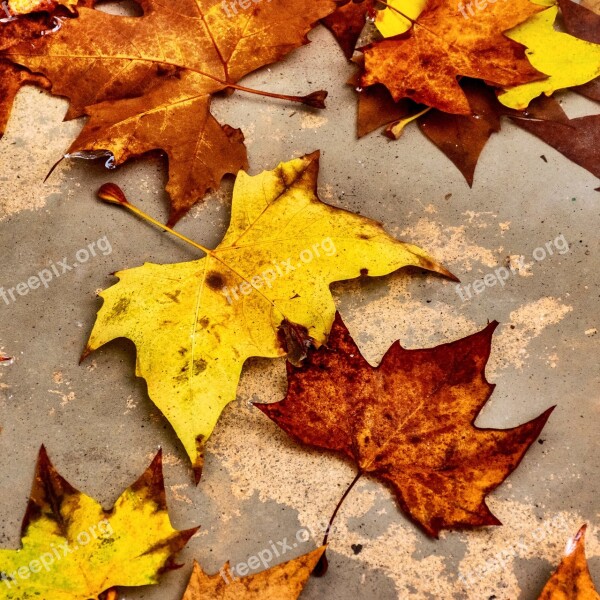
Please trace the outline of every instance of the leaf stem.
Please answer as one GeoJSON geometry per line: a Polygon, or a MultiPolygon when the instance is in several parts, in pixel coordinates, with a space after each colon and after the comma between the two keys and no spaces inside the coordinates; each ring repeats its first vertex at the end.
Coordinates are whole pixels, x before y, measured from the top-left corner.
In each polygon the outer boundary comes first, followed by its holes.
{"type": "Polygon", "coordinates": [[[332,515],[327,528],[325,534],[322,544],[323,546],[327,545],[330,532],[334,521],[339,511],[345,500],[358,481],[362,475],[362,472],[359,472],[350,484],[340,499],[332,515]]]}
{"type": "Polygon", "coordinates": [[[283,100],[305,104],[311,107],[320,109],[325,108],[325,100],[328,94],[328,92],[321,90],[312,93],[305,96],[299,96],[287,95],[258,90],[231,83],[227,83],[227,87],[252,94],[283,100]]]}
{"type": "MultiPolygon", "coordinates": [[[[326,530],[322,544],[322,546],[327,546],[330,532],[336,517],[345,500],[351,491],[362,476],[362,472],[359,471],[340,499],[332,515],[326,530]]],[[[325,575],[328,569],[328,561],[325,550],[313,572],[313,575],[317,577],[321,577],[325,575]]]]}
{"type": "Polygon", "coordinates": [[[109,183],[102,186],[98,192],[99,199],[112,204],[116,204],[122,206],[131,212],[154,225],[184,241],[208,255],[213,255],[213,251],[195,242],[189,238],[179,233],[167,226],[161,223],[133,205],[128,201],[124,193],[116,184],[109,183]]]}

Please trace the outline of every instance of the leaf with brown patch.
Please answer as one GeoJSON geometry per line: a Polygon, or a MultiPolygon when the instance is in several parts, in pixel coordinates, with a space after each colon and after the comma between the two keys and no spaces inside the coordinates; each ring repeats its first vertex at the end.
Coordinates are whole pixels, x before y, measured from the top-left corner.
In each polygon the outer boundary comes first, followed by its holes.
{"type": "Polygon", "coordinates": [[[247,156],[241,131],[219,123],[209,111],[213,94],[238,89],[321,107],[326,93],[317,92],[301,98],[246,89],[237,83],[244,76],[283,57],[296,48],[309,42],[306,34],[337,7],[334,0],[272,0],[248,7],[219,0],[179,0],[175,3],[165,3],[158,0],[139,0],[144,12],[143,17],[123,17],[85,8],[78,9],[79,18],[65,21],[56,33],[10,49],[4,54],[15,63],[46,76],[52,82],[52,92],[70,99],[69,119],[86,114],[91,118],[69,150],[70,155],[96,156],[112,154],[117,165],[150,152],[162,151],[168,156],[169,178],[167,189],[171,199],[170,224],[174,223],[210,190],[217,188],[225,175],[247,167],[247,156]]]}
{"type": "Polygon", "coordinates": [[[321,547],[309,553],[256,574],[240,577],[233,573],[228,562],[215,576],[208,576],[202,569],[196,561],[193,572],[182,600],[296,600],[300,595],[311,574],[324,552],[326,547],[321,547]]]}
{"type": "Polygon", "coordinates": [[[583,525],[574,538],[568,543],[564,557],[559,566],[545,586],[538,600],[600,600],[600,595],[596,590],[588,568],[585,552],[585,537],[586,525],[583,525]]]}
{"type": "Polygon", "coordinates": [[[39,454],[36,472],[21,532],[22,548],[18,550],[0,550],[0,573],[2,581],[2,598],[8,600],[27,600],[33,598],[49,600],[86,600],[97,597],[110,589],[110,598],[116,598],[115,586],[141,586],[158,583],[159,577],[165,570],[176,568],[175,557],[197,530],[180,531],[173,529],[168,515],[162,470],[162,456],[160,452],[144,474],[120,496],[111,510],[105,511],[98,502],[72,487],[56,470],[43,447],[39,454]]]}
{"type": "Polygon", "coordinates": [[[506,430],[475,427],[474,422],[495,388],[486,381],[484,370],[489,357],[493,332],[498,323],[492,323],[481,332],[455,342],[424,350],[406,350],[396,343],[389,349],[378,366],[374,368],[365,361],[338,314],[326,347],[310,349],[305,363],[300,367],[288,366],[288,391],[285,399],[276,403],[255,405],[285,431],[301,442],[313,447],[333,451],[354,461],[358,467],[358,476],[372,475],[392,488],[403,511],[429,535],[437,537],[441,529],[471,528],[501,523],[487,508],[485,499],[517,466],[546,423],[552,408],[528,423],[506,430]]]}

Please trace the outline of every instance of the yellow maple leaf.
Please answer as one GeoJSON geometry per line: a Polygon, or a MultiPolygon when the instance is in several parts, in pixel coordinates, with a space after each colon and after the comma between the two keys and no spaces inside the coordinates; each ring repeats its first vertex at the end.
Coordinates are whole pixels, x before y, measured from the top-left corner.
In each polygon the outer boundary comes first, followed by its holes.
{"type": "Polygon", "coordinates": [[[384,10],[378,11],[375,21],[376,27],[383,36],[387,38],[402,34],[409,30],[412,26],[412,21],[416,20],[427,5],[427,0],[388,0],[388,5],[384,10]]]}
{"type": "Polygon", "coordinates": [[[68,10],[73,11],[79,0],[8,0],[7,7],[12,15],[24,15],[39,11],[52,11],[59,5],[67,8],[68,10]]]}
{"type": "Polygon", "coordinates": [[[18,550],[0,550],[0,597],[4,600],[26,600],[34,598],[45,600],[89,600],[116,586],[142,586],[157,583],[159,575],[165,568],[172,567],[174,555],[182,549],[196,530],[178,531],[172,528],[167,510],[162,472],[162,460],[160,452],[142,477],[122,494],[110,511],[105,511],[98,502],[75,489],[56,471],[43,448],[40,452],[35,478],[22,528],[22,548],[18,550]]]}
{"type": "Polygon", "coordinates": [[[600,76],[600,45],[589,42],[555,30],[553,26],[559,9],[554,6],[530,18],[524,23],[509,31],[504,35],[515,41],[527,46],[526,54],[534,68],[547,75],[547,79],[527,83],[509,88],[499,94],[500,102],[510,108],[521,110],[527,107],[532,100],[542,94],[549,96],[557,90],[584,84],[600,76]]]}
{"type": "MultiPolygon", "coordinates": [[[[320,202],[316,194],[319,153],[314,153],[253,177],[241,172],[235,185],[230,226],[221,244],[213,251],[200,247],[208,256],[195,261],[168,265],[148,264],[116,274],[120,282],[100,294],[104,300],[84,355],[121,336],[133,340],[138,351],[136,373],[147,381],[149,395],[175,429],[193,463],[197,480],[201,473],[204,446],[226,404],[234,400],[243,365],[249,357],[281,357],[297,349],[301,353],[309,337],[319,345],[325,342],[335,316],[335,306],[329,287],[331,283],[366,275],[383,276],[409,264],[452,276],[418,247],[400,242],[388,235],[379,223],[320,202]]],[[[117,187],[105,186],[104,199],[126,204],[117,187]]]]}

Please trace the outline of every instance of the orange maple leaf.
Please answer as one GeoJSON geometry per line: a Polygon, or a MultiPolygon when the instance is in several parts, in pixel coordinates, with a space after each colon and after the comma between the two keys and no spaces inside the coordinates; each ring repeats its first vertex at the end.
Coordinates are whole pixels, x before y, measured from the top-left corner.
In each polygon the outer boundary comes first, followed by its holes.
{"type": "MultiPolygon", "coordinates": [[[[219,124],[210,113],[212,94],[229,89],[246,89],[236,83],[247,74],[280,59],[294,49],[308,42],[307,34],[316,23],[335,9],[335,0],[272,0],[255,3],[246,10],[235,2],[224,3],[220,0],[181,0],[173,4],[145,0],[141,1],[143,17],[122,17],[84,8],[78,9],[79,17],[65,22],[55,34],[9,49],[6,54],[13,62],[45,75],[52,83],[52,93],[70,98],[69,119],[86,114],[92,117],[70,149],[69,153],[112,153],[116,165],[151,151],[165,151],[169,160],[169,181],[167,188],[171,198],[170,224],[174,223],[210,189],[218,188],[223,175],[248,167],[242,131],[219,124]]],[[[300,100],[312,106],[322,106],[323,92],[300,98],[276,95],[286,99],[300,100]]]]}
{"type": "Polygon", "coordinates": [[[365,70],[360,83],[366,87],[380,82],[389,89],[395,99],[408,98],[449,113],[470,114],[469,104],[457,81],[460,76],[482,79],[492,85],[506,87],[528,82],[545,77],[532,67],[526,57],[522,46],[504,36],[504,32],[544,9],[526,0],[492,3],[468,19],[461,14],[462,4],[452,0],[430,0],[427,7],[406,34],[370,44],[363,49],[365,57],[365,70]]]}
{"type": "Polygon", "coordinates": [[[539,600],[600,600],[600,596],[595,589],[588,567],[585,552],[585,537],[586,525],[583,525],[574,538],[569,542],[565,556],[556,570],[542,591],[539,600]]]}

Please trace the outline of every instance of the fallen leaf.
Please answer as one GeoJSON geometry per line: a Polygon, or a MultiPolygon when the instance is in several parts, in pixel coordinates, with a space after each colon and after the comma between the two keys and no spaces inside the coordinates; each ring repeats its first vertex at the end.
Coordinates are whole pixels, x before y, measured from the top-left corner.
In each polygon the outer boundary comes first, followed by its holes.
{"type": "Polygon", "coordinates": [[[194,570],[182,600],[295,600],[299,597],[311,574],[325,550],[324,546],[309,553],[256,574],[243,577],[236,577],[231,573],[229,563],[224,566],[217,575],[211,576],[206,575],[198,563],[194,562],[194,570]]]}
{"type": "Polygon", "coordinates": [[[431,0],[410,31],[403,35],[370,44],[364,48],[365,68],[361,81],[362,87],[380,83],[387,87],[395,100],[407,98],[449,113],[470,115],[469,104],[457,80],[461,76],[482,79],[492,85],[503,88],[529,82],[544,76],[533,68],[525,56],[522,46],[504,36],[503,32],[515,27],[543,9],[526,0],[516,0],[510,3],[502,2],[491,4],[474,18],[464,18],[455,0],[431,0]]]}
{"type": "Polygon", "coordinates": [[[557,101],[552,98],[540,97],[536,103],[532,103],[527,112],[532,119],[512,117],[513,122],[522,128],[536,136],[565,156],[600,179],[600,146],[597,141],[600,137],[600,114],[569,119],[557,101]]]}
{"type": "Polygon", "coordinates": [[[360,138],[384,126],[410,116],[420,106],[409,100],[405,99],[395,102],[384,85],[378,84],[363,89],[357,88],[358,82],[358,75],[349,80],[349,84],[357,90],[359,99],[358,104],[357,134],[360,138]]]}
{"type": "MultiPolygon", "coordinates": [[[[457,167],[471,186],[480,154],[490,136],[498,130],[498,124],[502,116],[509,117],[515,124],[540,138],[566,157],[600,178],[600,149],[594,141],[600,136],[600,115],[593,115],[570,120],[556,100],[545,96],[533,100],[526,111],[515,111],[500,104],[490,88],[477,80],[462,79],[461,84],[474,114],[468,115],[453,115],[432,109],[417,119],[420,129],[457,167]]],[[[405,118],[405,113],[417,115],[423,106],[395,103],[386,89],[376,86],[359,92],[359,115],[358,122],[359,132],[363,135],[383,125],[405,118]]]]}
{"type": "Polygon", "coordinates": [[[178,531],[172,528],[167,511],[162,473],[162,462],[160,452],[142,477],[122,494],[111,510],[105,511],[99,503],[74,488],[56,471],[42,446],[39,455],[35,477],[21,532],[22,548],[18,550],[0,550],[0,573],[3,580],[2,597],[8,600],[24,600],[34,598],[49,600],[89,600],[116,586],[141,586],[158,583],[159,575],[166,569],[175,568],[174,558],[197,530],[178,531]]]}
{"type": "MultiPolygon", "coordinates": [[[[234,399],[242,368],[248,357],[273,357],[303,355],[309,339],[324,344],[335,316],[335,306],[329,288],[331,283],[366,275],[383,276],[409,264],[453,277],[419,248],[398,241],[386,234],[381,224],[323,203],[317,198],[318,152],[252,177],[240,172],[234,188],[231,223],[222,243],[214,250],[202,249],[209,256],[191,262],[167,265],[150,264],[118,273],[119,283],[100,294],[104,300],[84,356],[115,338],[124,337],[134,341],[138,354],[136,372],[147,381],[149,395],[173,426],[192,461],[198,480],[202,468],[204,447],[224,407],[234,399]]],[[[101,191],[101,197],[124,205],[126,201],[116,186],[108,185],[101,191]]]]}
{"type": "Polygon", "coordinates": [[[544,426],[553,408],[527,423],[507,430],[479,428],[473,424],[495,388],[486,381],[484,370],[489,357],[495,322],[481,332],[455,342],[424,350],[406,350],[396,343],[389,349],[377,367],[370,366],[360,352],[338,314],[327,345],[319,349],[311,348],[303,365],[298,367],[288,364],[288,391],[285,399],[274,404],[254,404],[285,431],[301,442],[313,447],[333,451],[354,461],[360,474],[371,474],[392,488],[403,511],[429,535],[437,537],[441,529],[470,528],[501,523],[486,506],[485,499],[517,466],[544,426]]]}
{"type": "MultiPolygon", "coordinates": [[[[151,151],[165,151],[169,162],[169,179],[167,190],[171,198],[170,224],[174,223],[210,189],[217,188],[224,175],[247,167],[246,151],[241,131],[218,123],[210,113],[211,98],[217,92],[243,88],[236,83],[246,75],[281,58],[296,48],[308,42],[307,34],[317,22],[335,10],[335,0],[272,0],[246,10],[236,4],[212,0],[179,0],[176,5],[152,0],[143,0],[143,17],[123,17],[85,8],[78,9],[79,17],[65,21],[55,34],[9,49],[6,54],[12,61],[44,75],[51,81],[53,93],[70,99],[69,119],[86,114],[91,117],[69,151],[70,155],[96,156],[112,153],[115,166],[151,151]]],[[[322,106],[324,93],[316,93],[301,99],[307,104],[322,106]]]]}
{"type": "Polygon", "coordinates": [[[429,0],[388,0],[387,5],[384,10],[378,11],[375,21],[376,27],[384,37],[388,38],[402,34],[409,30],[412,26],[413,21],[417,19],[426,7],[429,0]]]}
{"type": "Polygon", "coordinates": [[[542,591],[539,600],[600,600],[600,596],[596,590],[590,574],[585,555],[585,537],[586,525],[583,525],[576,535],[574,539],[569,542],[563,560],[542,591]]]}
{"type": "MultiPolygon", "coordinates": [[[[580,5],[570,0],[559,0],[559,4],[561,11],[564,25],[567,32],[576,37],[596,44],[600,44],[600,12],[594,13],[591,6],[586,8],[585,2],[580,5]]],[[[600,77],[584,85],[573,88],[577,92],[589,98],[600,102],[600,77]]]]}
{"type": "Polygon", "coordinates": [[[330,30],[342,48],[347,58],[351,58],[354,53],[356,45],[365,26],[367,15],[374,13],[374,4],[375,0],[364,0],[357,2],[350,1],[338,7],[333,13],[322,20],[323,24],[330,30]]]}
{"type": "Polygon", "coordinates": [[[498,95],[501,104],[517,110],[525,109],[533,99],[543,94],[549,96],[558,90],[585,84],[600,76],[600,44],[595,44],[555,30],[554,23],[558,14],[558,7],[554,6],[533,17],[505,34],[511,39],[527,47],[526,54],[534,68],[547,75],[547,78],[539,81],[532,81],[507,89],[498,95]]]}
{"type": "MultiPolygon", "coordinates": [[[[25,69],[2,60],[0,55],[0,139],[4,133],[16,94],[24,84],[34,84],[44,87],[48,87],[49,83],[44,77],[30,73],[25,69]]],[[[44,31],[50,30],[51,20],[48,15],[37,14],[19,18],[0,25],[0,53],[23,41],[35,39],[44,31]]]]}
{"type": "Polygon", "coordinates": [[[461,86],[467,97],[472,111],[472,115],[457,115],[449,114],[436,110],[432,110],[420,117],[418,121],[421,130],[457,167],[472,187],[475,169],[480,155],[487,142],[492,134],[500,131],[501,123],[496,96],[490,88],[478,80],[463,80],[461,86]]]}

